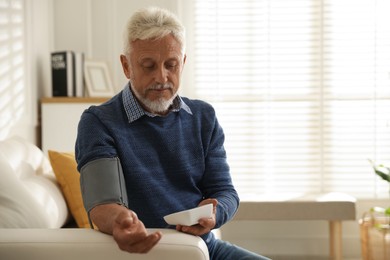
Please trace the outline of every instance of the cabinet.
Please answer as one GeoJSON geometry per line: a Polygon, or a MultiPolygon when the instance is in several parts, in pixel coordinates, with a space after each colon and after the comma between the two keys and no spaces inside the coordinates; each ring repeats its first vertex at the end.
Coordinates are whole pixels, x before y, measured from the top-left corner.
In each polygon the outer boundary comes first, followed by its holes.
{"type": "Polygon", "coordinates": [[[47,150],[54,150],[64,152],[73,152],[74,150],[75,142],[77,134],[77,128],[80,117],[84,110],[93,105],[98,105],[108,100],[108,98],[79,98],[57,97],[52,98],[41,98],[41,133],[42,149],[47,155],[47,150]]]}

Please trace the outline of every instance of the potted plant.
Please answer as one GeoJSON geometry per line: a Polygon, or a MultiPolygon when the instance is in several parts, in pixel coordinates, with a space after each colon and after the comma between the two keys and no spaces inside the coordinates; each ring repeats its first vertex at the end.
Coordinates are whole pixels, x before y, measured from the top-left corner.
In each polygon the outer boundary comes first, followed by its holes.
{"type": "MultiPolygon", "coordinates": [[[[360,226],[362,254],[364,260],[382,260],[390,259],[390,207],[385,208],[379,207],[372,207],[368,212],[364,214],[362,218],[359,222],[360,226]]],[[[376,175],[388,182],[389,186],[389,196],[390,194],[390,167],[383,164],[375,164],[372,160],[370,162],[376,175]]]]}

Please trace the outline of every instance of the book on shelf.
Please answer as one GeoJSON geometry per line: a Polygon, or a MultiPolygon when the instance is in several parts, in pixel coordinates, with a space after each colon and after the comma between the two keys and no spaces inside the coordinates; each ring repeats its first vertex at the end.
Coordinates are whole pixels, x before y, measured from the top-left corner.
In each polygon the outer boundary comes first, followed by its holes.
{"type": "Polygon", "coordinates": [[[75,91],[74,96],[78,97],[82,97],[85,96],[85,92],[84,73],[84,62],[85,58],[84,57],[84,53],[80,52],[76,52],[74,53],[75,63],[75,91]]]}
{"type": "Polygon", "coordinates": [[[63,51],[59,52],[55,52],[51,53],[51,60],[52,82],[52,96],[56,97],[57,96],[73,96],[74,94],[75,83],[74,70],[74,53],[71,51],[63,51]]]}
{"type": "Polygon", "coordinates": [[[84,78],[83,74],[84,60],[84,54],[80,52],[69,51],[63,51],[55,52],[51,53],[51,60],[52,82],[52,97],[80,97],[84,96],[84,78]]]}

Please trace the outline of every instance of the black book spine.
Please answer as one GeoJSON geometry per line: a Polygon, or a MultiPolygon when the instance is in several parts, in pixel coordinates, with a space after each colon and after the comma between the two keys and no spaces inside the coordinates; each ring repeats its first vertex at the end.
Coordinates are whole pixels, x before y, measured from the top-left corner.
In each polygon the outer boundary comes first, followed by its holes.
{"type": "Polygon", "coordinates": [[[74,88],[75,84],[73,60],[73,53],[70,51],[65,51],[63,52],[56,52],[51,54],[52,83],[52,96],[56,97],[57,96],[67,96],[69,97],[74,96],[74,88]]]}

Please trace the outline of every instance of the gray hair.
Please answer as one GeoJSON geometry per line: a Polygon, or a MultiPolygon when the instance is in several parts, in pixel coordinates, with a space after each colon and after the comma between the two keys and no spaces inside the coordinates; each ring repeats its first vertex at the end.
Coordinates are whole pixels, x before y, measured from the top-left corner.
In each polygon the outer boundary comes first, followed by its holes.
{"type": "Polygon", "coordinates": [[[174,14],[167,10],[161,8],[155,7],[150,7],[148,8],[142,9],[134,13],[128,21],[124,34],[124,54],[129,57],[131,50],[131,43],[137,39],[144,40],[156,39],[160,39],[170,34],[179,42],[181,46],[182,51],[183,55],[185,51],[185,29],[179,20],[174,14]]]}

